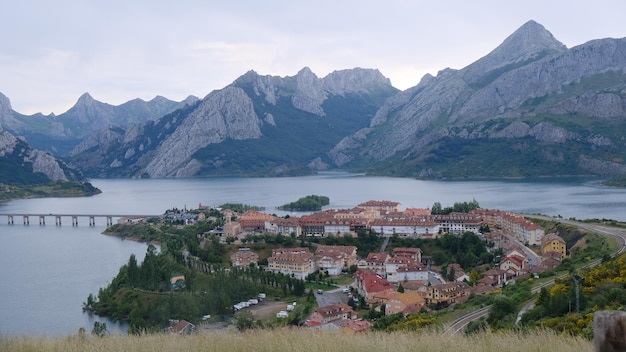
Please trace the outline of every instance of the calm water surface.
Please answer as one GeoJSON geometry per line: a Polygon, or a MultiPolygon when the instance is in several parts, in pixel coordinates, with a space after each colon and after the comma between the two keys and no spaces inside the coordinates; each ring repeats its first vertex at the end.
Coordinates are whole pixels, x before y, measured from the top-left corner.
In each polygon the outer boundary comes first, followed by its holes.
{"type": "MultiPolygon", "coordinates": [[[[524,213],[539,213],[580,219],[595,218],[608,218],[626,221],[626,190],[598,186],[598,180],[582,179],[444,182],[382,177],[372,177],[342,173],[326,173],[314,176],[287,178],[224,178],[129,180],[125,179],[93,180],[93,184],[102,190],[102,194],[86,198],[60,198],[17,200],[0,205],[0,213],[125,214],[158,215],[171,208],[197,208],[198,204],[217,206],[227,202],[237,202],[266,207],[266,212],[284,215],[276,207],[310,194],[329,196],[331,204],[326,208],[348,208],[369,200],[390,200],[400,202],[403,207],[430,207],[437,201],[446,206],[459,202],[476,199],[482,207],[500,209],[524,213]]],[[[99,288],[107,285],[133,252],[141,261],[147,245],[101,235],[105,224],[103,219],[97,218],[95,227],[89,227],[86,218],[79,219],[79,226],[72,227],[68,217],[62,226],[55,226],[53,218],[48,218],[45,226],[38,225],[38,219],[31,219],[31,225],[22,225],[21,218],[15,218],[15,225],[8,225],[6,217],[0,217],[0,302],[0,334],[62,336],[76,333],[81,326],[90,332],[95,320],[106,322],[110,332],[125,333],[127,326],[82,312],[82,305],[89,293],[97,294],[99,288]]]]}

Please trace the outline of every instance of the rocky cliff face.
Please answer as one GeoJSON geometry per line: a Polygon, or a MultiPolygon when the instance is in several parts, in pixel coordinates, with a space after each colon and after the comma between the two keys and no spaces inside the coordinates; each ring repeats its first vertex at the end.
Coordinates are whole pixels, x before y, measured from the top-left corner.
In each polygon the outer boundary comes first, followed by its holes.
{"type": "MultiPolygon", "coordinates": [[[[9,164],[13,169],[10,171],[15,175],[19,175],[22,173],[42,173],[49,179],[55,181],[68,181],[68,177],[58,160],[48,153],[33,149],[17,138],[8,132],[0,129],[0,165],[6,168],[9,164]]],[[[3,182],[11,183],[11,179],[3,182]]]]}
{"type": "Polygon", "coordinates": [[[184,121],[170,136],[163,141],[157,149],[155,156],[145,168],[145,172],[151,177],[183,177],[193,175],[197,173],[201,164],[191,157],[198,150],[210,144],[222,143],[226,138],[236,140],[257,138],[261,136],[260,126],[262,122],[255,113],[252,102],[242,89],[231,86],[209,95],[184,121]]]}
{"type": "Polygon", "coordinates": [[[86,92],[80,97],[75,105],[63,114],[46,116],[41,114],[26,116],[12,110],[8,98],[0,94],[0,125],[15,135],[23,136],[30,143],[37,148],[62,155],[70,151],[66,145],[74,146],[89,136],[111,126],[117,126],[130,125],[155,120],[166,114],[182,107],[197,102],[198,98],[191,96],[181,102],[175,102],[159,96],[149,101],[135,99],[123,104],[116,106],[97,101],[86,92]]]}
{"type": "MultiPolygon", "coordinates": [[[[530,138],[539,143],[567,145],[570,154],[563,159],[576,158],[589,147],[589,160],[601,157],[596,144],[600,139],[603,145],[625,145],[615,134],[598,133],[602,123],[624,126],[626,113],[626,39],[605,39],[592,41],[568,50],[539,24],[531,20],[510,36],[497,48],[483,58],[461,70],[444,69],[435,77],[427,76],[416,86],[389,99],[377,113],[369,127],[345,138],[330,151],[329,155],[336,165],[346,167],[370,164],[392,159],[415,164],[411,174],[422,174],[420,168],[431,168],[426,161],[433,152],[441,147],[441,141],[445,138],[472,140],[473,145],[479,140],[489,143],[496,141],[530,138]]],[[[572,174],[589,173],[598,174],[606,168],[589,169],[589,163],[578,163],[572,174]]],[[[612,157],[605,161],[610,163],[623,157],[621,151],[615,150],[612,157]]]]}
{"type": "Polygon", "coordinates": [[[324,143],[316,143],[316,139],[327,139],[338,141],[336,134],[347,133],[339,129],[345,126],[354,132],[353,126],[365,126],[384,99],[396,93],[389,80],[376,70],[358,69],[336,71],[323,78],[319,78],[306,67],[291,77],[262,76],[253,71],[248,72],[223,89],[212,92],[187,112],[166,116],[153,124],[126,130],[112,129],[87,139],[72,152],[75,164],[87,169],[86,165],[96,159],[115,168],[127,176],[146,177],[186,177],[205,174],[209,172],[225,172],[235,167],[237,173],[249,173],[256,169],[272,174],[290,173],[302,169],[321,169],[329,166],[320,158],[326,153],[324,143]],[[356,115],[335,112],[332,108],[352,103],[356,115]],[[314,136],[308,129],[317,129],[326,135],[314,136]],[[301,150],[305,156],[288,156],[296,150],[301,150]],[[282,155],[268,156],[269,148],[282,155]],[[114,160],[106,159],[105,155],[117,154],[114,160]],[[251,151],[243,154],[242,150],[244,144],[251,151]],[[292,150],[286,151],[279,145],[283,143],[292,150]],[[212,151],[224,148],[224,152],[212,151]],[[307,160],[295,161],[301,157],[307,160]],[[156,126],[161,126],[158,132],[156,126]]]}

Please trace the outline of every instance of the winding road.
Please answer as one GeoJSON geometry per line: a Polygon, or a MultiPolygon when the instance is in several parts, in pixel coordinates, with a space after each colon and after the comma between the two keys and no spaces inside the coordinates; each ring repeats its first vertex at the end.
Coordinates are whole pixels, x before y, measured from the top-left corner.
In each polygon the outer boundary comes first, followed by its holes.
{"type": "MultiPolygon", "coordinates": [[[[620,242],[621,246],[613,255],[614,257],[626,252],[626,230],[602,225],[592,224],[571,220],[559,219],[547,216],[535,215],[530,215],[518,214],[526,217],[559,222],[579,227],[589,231],[600,235],[614,237],[620,242]]],[[[449,334],[454,334],[464,330],[468,324],[472,321],[488,316],[491,305],[483,308],[470,312],[458,318],[444,329],[444,333],[449,334]]],[[[541,288],[550,286],[554,284],[554,279],[550,280],[532,288],[531,292],[534,293],[540,292],[541,288]]],[[[518,314],[517,321],[521,319],[522,314],[534,304],[534,300],[527,303],[518,314]]],[[[596,259],[584,266],[591,267],[601,264],[601,259],[596,259]]]]}

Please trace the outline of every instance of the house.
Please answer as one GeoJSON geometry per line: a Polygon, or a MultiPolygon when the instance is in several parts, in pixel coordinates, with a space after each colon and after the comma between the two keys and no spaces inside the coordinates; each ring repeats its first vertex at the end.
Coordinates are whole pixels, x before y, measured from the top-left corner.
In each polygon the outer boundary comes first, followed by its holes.
{"type": "Polygon", "coordinates": [[[333,235],[337,236],[341,235],[352,234],[356,229],[365,227],[363,219],[350,216],[344,216],[347,214],[343,211],[331,210],[326,210],[324,211],[302,216],[300,219],[300,224],[303,236],[311,236],[320,237],[328,235],[333,235]]]}
{"type": "Polygon", "coordinates": [[[334,252],[326,252],[325,254],[315,255],[314,258],[317,270],[328,272],[327,273],[332,276],[337,276],[341,274],[345,262],[344,257],[341,253],[332,251],[334,252]]]}
{"type": "Polygon", "coordinates": [[[429,283],[429,281],[427,280],[415,280],[411,281],[403,281],[400,283],[406,292],[409,291],[415,291],[419,293],[424,297],[425,297],[429,283]]]}
{"type": "Polygon", "coordinates": [[[483,273],[483,278],[479,279],[478,282],[479,285],[484,285],[498,287],[502,287],[506,282],[506,272],[507,271],[495,268],[487,271],[483,273]]]}
{"type": "Polygon", "coordinates": [[[268,260],[267,271],[278,272],[287,275],[293,275],[293,277],[303,280],[310,274],[316,271],[316,268],[313,255],[307,248],[300,247],[296,248],[280,248],[272,250],[272,256],[268,260]]]}
{"type": "Polygon", "coordinates": [[[248,248],[240,248],[238,251],[233,253],[230,257],[231,265],[237,267],[247,267],[251,264],[258,265],[259,255],[248,248]]]}
{"type": "Polygon", "coordinates": [[[541,243],[542,253],[556,252],[561,254],[561,258],[565,258],[567,254],[566,251],[566,242],[561,237],[554,233],[551,233],[546,235],[542,238],[541,243]]]}
{"type": "Polygon", "coordinates": [[[325,324],[330,323],[337,320],[346,319],[354,319],[356,316],[352,308],[346,304],[335,304],[330,306],[320,307],[314,310],[309,319],[312,322],[320,324],[325,324]]]}
{"type": "Polygon", "coordinates": [[[386,276],[386,264],[390,257],[387,253],[369,253],[366,260],[366,268],[373,271],[378,275],[382,276],[386,276]]]}
{"type": "Polygon", "coordinates": [[[515,238],[521,242],[530,245],[539,245],[544,235],[544,229],[540,226],[535,224],[521,216],[499,210],[479,209],[471,210],[470,214],[478,215],[482,217],[483,223],[487,225],[491,228],[501,229],[506,236],[515,238]]]}
{"type": "Polygon", "coordinates": [[[561,261],[553,257],[542,257],[542,260],[539,266],[542,268],[547,270],[552,269],[557,266],[561,264],[561,261]]]}
{"type": "Polygon", "coordinates": [[[507,271],[511,270],[514,272],[519,273],[523,271],[526,267],[526,258],[522,256],[514,254],[508,254],[500,263],[500,269],[507,271]]]}
{"type": "Polygon", "coordinates": [[[302,235],[302,230],[300,224],[300,219],[296,217],[291,217],[287,218],[275,218],[270,221],[266,221],[265,226],[267,232],[275,234],[282,234],[286,235],[295,234],[296,237],[302,235]]]}
{"type": "Polygon", "coordinates": [[[240,223],[236,221],[231,221],[229,217],[228,216],[225,225],[224,223],[223,229],[223,233],[225,237],[236,237],[240,234],[242,233],[242,228],[240,223]]]}
{"type": "Polygon", "coordinates": [[[261,232],[265,231],[265,226],[266,222],[272,222],[276,217],[269,214],[264,213],[256,211],[248,211],[240,216],[239,220],[242,230],[246,231],[255,232],[261,232]]]}
{"type": "Polygon", "coordinates": [[[413,248],[399,247],[395,247],[397,248],[393,248],[392,253],[393,256],[407,256],[416,262],[421,262],[422,260],[422,252],[420,248],[413,248]]]}
{"type": "Polygon", "coordinates": [[[447,277],[448,279],[452,279],[455,281],[469,281],[469,276],[458,263],[452,263],[447,266],[446,271],[447,277]]]}
{"type": "Polygon", "coordinates": [[[364,320],[343,320],[340,325],[341,326],[340,331],[346,333],[352,334],[362,332],[373,326],[372,322],[364,320]]]}
{"type": "MultiPolygon", "coordinates": [[[[397,268],[395,279],[400,280],[397,282],[418,281],[428,281],[429,272],[424,264],[418,262],[417,263],[397,268]]],[[[388,279],[390,282],[395,282],[389,279],[388,279]]]]}
{"type": "Polygon", "coordinates": [[[421,217],[417,218],[404,216],[398,218],[386,217],[374,219],[370,222],[370,228],[380,234],[380,235],[389,237],[395,234],[399,235],[401,237],[427,237],[438,233],[440,229],[439,225],[429,217],[421,217]]]}
{"type": "Polygon", "coordinates": [[[327,257],[329,258],[324,260],[328,260],[335,259],[330,268],[318,261],[318,266],[320,270],[328,270],[331,275],[337,275],[341,273],[342,269],[349,269],[352,265],[356,265],[357,261],[357,246],[333,246],[321,245],[316,248],[315,256],[320,258],[327,257]],[[337,273],[331,274],[331,268],[333,272],[337,273]]]}
{"type": "Polygon", "coordinates": [[[416,265],[416,262],[407,256],[395,256],[388,259],[385,265],[385,276],[389,281],[393,282],[397,282],[402,280],[397,278],[397,272],[398,268],[407,266],[408,265],[416,265]]]}
{"type": "Polygon", "coordinates": [[[395,286],[387,280],[376,274],[372,271],[365,269],[359,269],[355,274],[355,287],[361,296],[363,296],[366,302],[370,303],[375,301],[374,296],[376,294],[385,291],[396,291],[395,286]]]}
{"type": "Polygon", "coordinates": [[[408,314],[418,312],[422,309],[426,309],[426,302],[423,296],[419,293],[415,291],[407,291],[403,293],[397,292],[388,292],[375,295],[374,298],[380,303],[385,305],[385,315],[392,315],[398,313],[408,314]]]}
{"type": "Polygon", "coordinates": [[[439,226],[439,230],[443,233],[449,233],[458,235],[462,235],[466,232],[470,232],[478,234],[482,223],[482,217],[478,214],[455,212],[449,214],[439,215],[433,215],[434,220],[439,226]]]}
{"type": "Polygon", "coordinates": [[[471,289],[469,285],[465,282],[451,282],[429,286],[427,289],[426,300],[428,304],[434,304],[447,306],[459,302],[466,300],[469,296],[471,289]]]}
{"type": "Polygon", "coordinates": [[[380,212],[381,213],[396,212],[400,212],[401,208],[401,204],[399,202],[383,200],[383,201],[372,200],[359,204],[358,207],[366,209],[372,209],[380,212]]]}
{"type": "Polygon", "coordinates": [[[389,259],[385,265],[386,271],[386,276],[387,280],[393,283],[397,283],[403,281],[411,281],[420,280],[418,281],[428,280],[428,271],[425,265],[420,262],[415,261],[409,257],[405,256],[396,256],[389,259]]]}
{"type": "Polygon", "coordinates": [[[167,330],[171,333],[183,335],[197,332],[195,325],[185,320],[172,320],[170,321],[170,325],[167,330]]]}

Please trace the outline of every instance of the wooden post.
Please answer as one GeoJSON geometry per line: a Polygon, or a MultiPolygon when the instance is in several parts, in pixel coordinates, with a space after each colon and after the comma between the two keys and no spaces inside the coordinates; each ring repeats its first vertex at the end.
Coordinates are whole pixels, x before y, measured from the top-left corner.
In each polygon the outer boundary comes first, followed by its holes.
{"type": "Polygon", "coordinates": [[[596,352],[609,352],[626,351],[626,312],[622,311],[596,311],[594,314],[594,318],[593,322],[594,326],[594,346],[596,352]]]}

